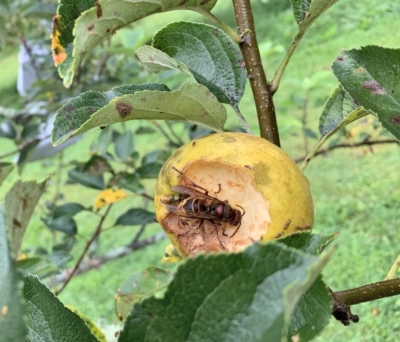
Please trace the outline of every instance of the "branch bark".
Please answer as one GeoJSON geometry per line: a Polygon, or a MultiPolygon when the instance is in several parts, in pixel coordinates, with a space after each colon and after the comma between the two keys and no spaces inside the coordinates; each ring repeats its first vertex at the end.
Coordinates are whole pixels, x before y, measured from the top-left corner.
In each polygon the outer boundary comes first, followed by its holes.
{"type": "Polygon", "coordinates": [[[331,293],[333,304],[333,310],[332,315],[338,320],[347,326],[352,322],[357,323],[359,319],[358,315],[353,315],[350,310],[350,306],[392,296],[399,295],[400,293],[400,278],[395,278],[397,279],[386,280],[369,284],[359,287],[347,290],[335,292],[331,291],[331,293]]]}
{"type": "MultiPolygon", "coordinates": [[[[352,148],[366,146],[370,146],[380,144],[390,144],[394,143],[400,145],[400,141],[393,139],[386,139],[384,140],[363,140],[363,141],[352,144],[345,143],[336,145],[322,149],[315,153],[313,156],[314,157],[321,154],[325,154],[330,152],[338,148],[352,148]]],[[[305,156],[294,159],[295,163],[299,163],[305,160],[306,156],[305,156]]]]}
{"type": "Polygon", "coordinates": [[[78,268],[74,271],[73,269],[64,271],[60,274],[52,277],[51,282],[49,285],[54,286],[60,283],[64,283],[68,278],[71,274],[75,276],[82,274],[91,270],[100,268],[103,264],[116,259],[121,258],[133,252],[144,248],[148,246],[156,243],[165,239],[165,235],[162,231],[146,239],[139,241],[132,241],[130,244],[113,249],[95,258],[91,258],[85,261],[80,263],[78,268]]]}
{"type": "Polygon", "coordinates": [[[242,37],[243,41],[239,46],[244,59],[247,72],[255,102],[260,130],[260,136],[280,147],[280,142],[275,109],[269,84],[268,84],[262,63],[255,32],[255,25],[250,0],[233,0],[234,9],[239,33],[242,37]]]}

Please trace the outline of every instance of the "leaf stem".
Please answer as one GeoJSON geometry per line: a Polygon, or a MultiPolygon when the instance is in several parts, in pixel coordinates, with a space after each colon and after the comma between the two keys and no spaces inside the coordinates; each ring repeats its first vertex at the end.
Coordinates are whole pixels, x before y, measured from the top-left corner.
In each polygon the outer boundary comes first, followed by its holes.
{"type": "Polygon", "coordinates": [[[167,126],[168,127],[171,134],[177,141],[180,145],[183,145],[184,143],[182,139],[177,135],[172,126],[172,123],[168,120],[165,121],[165,122],[167,126]]]}
{"type": "Polygon", "coordinates": [[[282,61],[275,73],[274,77],[270,83],[270,90],[273,94],[278,90],[282,76],[293,54],[300,42],[306,32],[306,30],[300,30],[296,35],[293,40],[282,61]]]}
{"type": "Polygon", "coordinates": [[[154,125],[160,132],[168,141],[171,147],[175,147],[177,148],[181,146],[182,145],[178,143],[180,142],[175,142],[169,135],[163,127],[155,120],[150,120],[150,123],[154,125]]]}
{"type": "Polygon", "coordinates": [[[246,120],[241,113],[238,107],[237,106],[233,106],[233,108],[235,111],[239,119],[239,121],[242,127],[246,132],[248,134],[254,135],[254,133],[249,126],[246,120]]]}
{"type": "Polygon", "coordinates": [[[183,9],[190,10],[191,10],[203,15],[205,17],[223,30],[234,42],[238,44],[242,43],[242,37],[237,34],[231,27],[220,20],[216,17],[210,12],[203,9],[199,7],[194,7],[189,6],[191,7],[186,7],[183,9]]]}
{"type": "Polygon", "coordinates": [[[394,263],[391,267],[384,280],[389,280],[394,279],[397,272],[400,266],[400,253],[397,257],[396,261],[394,263]]]}
{"type": "Polygon", "coordinates": [[[255,31],[254,20],[250,0],[232,0],[239,32],[242,33],[243,42],[239,46],[244,59],[247,72],[254,98],[256,107],[261,137],[262,137],[280,147],[280,142],[278,128],[276,118],[275,109],[272,97],[273,94],[270,89],[262,63],[257,41],[255,31]]]}

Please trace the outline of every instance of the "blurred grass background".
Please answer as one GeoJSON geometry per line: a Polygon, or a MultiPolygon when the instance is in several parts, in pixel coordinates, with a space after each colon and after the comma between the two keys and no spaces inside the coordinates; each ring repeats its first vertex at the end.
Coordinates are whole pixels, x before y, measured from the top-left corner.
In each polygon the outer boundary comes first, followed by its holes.
{"type": "MultiPolygon", "coordinates": [[[[314,232],[324,234],[340,233],[335,242],[337,250],[324,271],[325,282],[334,290],[341,290],[382,280],[399,252],[400,202],[399,166],[400,160],[399,148],[394,144],[372,148],[341,149],[313,159],[305,172],[310,181],[315,205],[315,219],[314,232]]],[[[275,99],[283,149],[294,158],[304,155],[303,138],[300,121],[306,96],[308,101],[307,114],[308,127],[315,132],[318,128],[318,119],[325,101],[337,82],[330,70],[331,63],[338,55],[341,48],[348,49],[370,44],[398,48],[400,40],[398,25],[400,6],[389,2],[363,0],[356,3],[341,1],[320,18],[303,40],[289,64],[275,99]]],[[[75,307],[93,320],[105,325],[118,322],[114,309],[114,295],[121,283],[132,273],[149,265],[159,265],[168,241],[164,240],[155,245],[103,265],[99,268],[74,278],[60,296],[60,300],[75,307]]],[[[332,319],[328,327],[315,341],[397,341],[400,328],[400,298],[395,297],[355,306],[351,310],[360,316],[360,323],[345,327],[332,319]]],[[[287,2],[274,0],[267,3],[254,1],[254,12],[261,52],[264,57],[267,74],[271,77],[296,31],[296,26],[287,2]]],[[[22,104],[15,91],[18,63],[16,48],[0,52],[1,75],[0,80],[0,106],[17,106],[22,104]]],[[[45,208],[39,204],[26,235],[23,248],[35,245],[51,244],[53,237],[40,220],[45,208]]],[[[139,227],[118,227],[103,232],[97,254],[124,244],[127,235],[133,236],[139,227]]],[[[151,17],[140,22],[146,32],[153,32],[173,20],[203,20],[198,14],[175,12],[151,17]]],[[[74,250],[76,259],[99,220],[98,216],[82,211],[76,216],[79,229],[78,244],[74,250]]],[[[64,151],[64,160],[87,160],[90,144],[97,139],[99,131],[93,130],[84,135],[81,141],[64,151]]],[[[28,164],[23,174],[23,179],[43,179],[47,173],[55,174],[56,157],[28,164]]],[[[92,203],[99,191],[65,184],[62,191],[68,202],[92,203]]],[[[257,123],[250,87],[248,86],[240,107],[252,127],[256,129],[257,123]]],[[[110,227],[123,210],[143,204],[140,198],[131,198],[115,205],[105,225],[110,227]]],[[[230,2],[221,0],[214,11],[218,16],[235,27],[230,2]]],[[[141,152],[155,148],[154,135],[136,137],[137,150],[141,152]]],[[[15,170],[0,190],[0,201],[18,176],[15,170]]],[[[146,227],[145,237],[161,230],[156,223],[146,227]]],[[[8,140],[0,138],[0,151],[8,151],[10,147],[8,140]]],[[[228,124],[238,124],[233,112],[229,111],[228,124]]],[[[155,181],[147,181],[147,188],[152,189],[155,181]]],[[[52,187],[43,198],[53,196],[52,187]]],[[[161,146],[166,143],[160,137],[159,142],[161,146]]],[[[317,141],[310,139],[310,147],[317,141]]]]}

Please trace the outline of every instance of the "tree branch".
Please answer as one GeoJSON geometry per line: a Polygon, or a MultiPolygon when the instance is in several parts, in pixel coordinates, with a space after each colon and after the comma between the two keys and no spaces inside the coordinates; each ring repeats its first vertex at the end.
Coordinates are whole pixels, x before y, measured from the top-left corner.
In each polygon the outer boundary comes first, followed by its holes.
{"type": "Polygon", "coordinates": [[[351,314],[350,307],[352,305],[363,303],[400,294],[400,278],[395,278],[397,279],[386,280],[369,284],[359,287],[347,290],[335,292],[330,291],[333,301],[333,314],[337,320],[340,320],[345,325],[349,325],[350,321],[357,322],[359,319],[357,315],[351,314]]]}
{"type": "Polygon", "coordinates": [[[394,296],[400,294],[400,278],[395,278],[397,279],[386,280],[378,282],[365,285],[357,288],[336,292],[334,292],[335,296],[345,305],[353,305],[371,301],[383,298],[394,296]]]}
{"type": "Polygon", "coordinates": [[[111,250],[95,258],[91,258],[85,261],[80,263],[78,269],[74,270],[65,270],[60,274],[52,277],[51,281],[51,285],[53,286],[66,281],[71,275],[76,276],[82,274],[91,270],[95,268],[97,269],[107,262],[112,261],[116,259],[121,258],[135,251],[139,250],[163,240],[166,236],[162,231],[146,239],[139,241],[134,241],[138,233],[132,242],[124,246],[119,247],[111,250]]]}
{"type": "MultiPolygon", "coordinates": [[[[351,148],[365,146],[363,145],[369,146],[379,144],[389,144],[393,143],[400,144],[399,140],[391,139],[386,139],[384,140],[365,140],[355,143],[351,144],[347,143],[340,144],[325,148],[320,150],[313,155],[314,157],[318,155],[328,153],[338,148],[351,148]]],[[[305,160],[306,156],[305,156],[294,159],[295,163],[299,163],[305,160]]]]}
{"type": "Polygon", "coordinates": [[[256,37],[254,21],[250,0],[232,0],[239,32],[243,38],[243,42],[239,46],[244,59],[247,72],[254,98],[257,112],[261,136],[276,145],[280,146],[279,134],[277,124],[274,104],[272,98],[272,93],[270,90],[263,67],[256,37]]]}
{"type": "Polygon", "coordinates": [[[91,245],[96,239],[99,235],[101,231],[101,229],[105,219],[107,216],[112,206],[112,204],[110,204],[107,208],[104,214],[102,215],[100,220],[96,228],[96,229],[91,238],[86,244],[85,247],[77,261],[73,269],[68,275],[61,287],[56,292],[55,290],[55,295],[58,296],[68,284],[72,278],[79,268],[80,265],[82,261],[89,249],[91,245]]]}

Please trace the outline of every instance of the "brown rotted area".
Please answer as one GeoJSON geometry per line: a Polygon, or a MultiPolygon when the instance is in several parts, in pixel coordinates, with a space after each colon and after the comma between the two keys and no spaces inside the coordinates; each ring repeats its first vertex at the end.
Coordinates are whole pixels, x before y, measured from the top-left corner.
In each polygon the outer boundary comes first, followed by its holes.
{"type": "Polygon", "coordinates": [[[201,161],[189,165],[186,169],[176,171],[179,185],[171,188],[174,193],[171,197],[162,199],[161,202],[165,204],[169,212],[163,220],[162,225],[167,232],[172,234],[177,241],[184,255],[195,255],[201,252],[205,253],[223,251],[229,252],[241,250],[252,243],[260,240],[263,232],[267,231],[270,222],[268,204],[258,191],[254,189],[250,170],[244,167],[239,167],[218,163],[206,163],[201,161]],[[179,187],[190,188],[189,195],[179,187]],[[200,187],[195,187],[194,183],[200,187]]]}

